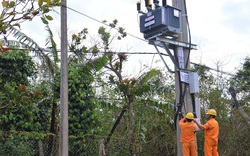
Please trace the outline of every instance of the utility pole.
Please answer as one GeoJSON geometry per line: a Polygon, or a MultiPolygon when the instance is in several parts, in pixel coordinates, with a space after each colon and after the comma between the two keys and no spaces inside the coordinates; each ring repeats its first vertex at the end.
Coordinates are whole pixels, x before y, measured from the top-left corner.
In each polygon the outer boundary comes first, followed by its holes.
{"type": "MultiPolygon", "coordinates": [[[[175,74],[175,104],[176,108],[175,117],[175,121],[177,129],[177,156],[182,156],[182,146],[180,142],[180,128],[178,123],[181,118],[188,112],[193,112],[198,116],[200,112],[196,113],[196,101],[193,94],[199,91],[197,80],[198,82],[198,75],[195,73],[190,71],[190,62],[189,58],[191,49],[195,49],[196,45],[191,44],[191,42],[187,17],[187,14],[185,0],[172,0],[172,6],[167,5],[167,0],[162,0],[162,6],[159,5],[159,0],[153,0],[153,5],[150,0],[145,0],[145,5],[147,9],[146,13],[141,10],[141,6],[140,2],[137,2],[137,7],[138,13],[141,13],[140,20],[140,32],[144,33],[144,38],[148,40],[150,44],[154,45],[155,48],[159,54],[168,71],[175,74]],[[174,64],[175,70],[173,71],[169,68],[158,47],[164,48],[167,54],[170,58],[174,64]]],[[[197,99],[197,103],[199,102],[197,99]]]]}
{"type": "Polygon", "coordinates": [[[67,42],[67,7],[66,9],[67,4],[66,0],[61,0],[62,5],[61,8],[61,64],[60,93],[60,125],[59,148],[59,156],[68,156],[68,64],[67,60],[68,56],[68,52],[67,47],[68,49],[67,42]]]}
{"type": "MultiPolygon", "coordinates": [[[[176,105],[177,107],[181,107],[181,112],[178,112],[184,115],[188,112],[194,112],[191,98],[189,90],[187,85],[182,83],[181,85],[180,82],[180,71],[175,70],[175,80],[176,100],[176,105]],[[185,100],[181,101],[180,94],[182,94],[185,93],[185,95],[182,95],[184,99],[185,100]],[[181,106],[177,105],[181,104],[181,106]]],[[[172,0],[172,6],[181,10],[180,32],[178,40],[182,42],[186,43],[190,42],[188,38],[190,34],[188,34],[187,15],[185,3],[185,0],[172,0]]],[[[190,49],[186,47],[175,46],[174,50],[174,54],[175,58],[178,58],[179,60],[179,66],[183,66],[184,70],[188,70],[190,67],[190,62],[189,57],[190,53],[190,49]],[[184,64],[180,64],[180,61],[183,63],[184,64]],[[184,57],[179,57],[182,56],[184,57]],[[184,59],[182,60],[179,59],[184,59]]],[[[177,117],[176,125],[177,129],[177,156],[182,156],[182,146],[180,142],[180,128],[178,124],[178,122],[180,119],[180,114],[178,114],[177,117]]]]}

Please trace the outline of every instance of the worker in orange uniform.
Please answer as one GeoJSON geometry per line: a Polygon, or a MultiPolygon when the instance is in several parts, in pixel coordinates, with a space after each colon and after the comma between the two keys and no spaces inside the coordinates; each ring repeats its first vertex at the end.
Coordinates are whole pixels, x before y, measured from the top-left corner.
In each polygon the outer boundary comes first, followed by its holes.
{"type": "Polygon", "coordinates": [[[196,125],[192,122],[194,118],[194,117],[193,113],[190,112],[186,114],[185,118],[183,118],[179,121],[180,131],[181,129],[180,137],[180,141],[182,144],[182,150],[183,156],[197,156],[197,152],[195,143],[195,139],[196,125]]]}
{"type": "Polygon", "coordinates": [[[210,109],[206,114],[207,114],[207,119],[208,121],[203,125],[199,123],[195,120],[193,120],[201,130],[204,130],[205,139],[204,140],[204,152],[205,156],[219,156],[218,150],[218,143],[219,129],[219,125],[217,121],[215,120],[215,116],[217,115],[216,111],[214,109],[210,109]]]}

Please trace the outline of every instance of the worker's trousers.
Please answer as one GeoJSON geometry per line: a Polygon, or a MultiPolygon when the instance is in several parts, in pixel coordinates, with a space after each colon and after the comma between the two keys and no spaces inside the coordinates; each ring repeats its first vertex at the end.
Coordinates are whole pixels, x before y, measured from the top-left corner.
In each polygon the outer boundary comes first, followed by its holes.
{"type": "Polygon", "coordinates": [[[218,142],[216,142],[212,140],[205,140],[204,145],[204,152],[205,156],[219,156],[218,149],[217,151],[218,146],[218,142]]]}
{"type": "Polygon", "coordinates": [[[193,141],[189,141],[191,142],[182,142],[182,150],[183,156],[197,156],[197,152],[195,142],[193,141]]]}

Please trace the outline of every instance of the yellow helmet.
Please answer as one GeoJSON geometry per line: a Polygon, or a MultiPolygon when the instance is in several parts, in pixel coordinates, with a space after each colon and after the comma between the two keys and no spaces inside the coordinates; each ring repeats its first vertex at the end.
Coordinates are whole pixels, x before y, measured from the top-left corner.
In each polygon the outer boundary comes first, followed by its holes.
{"type": "Polygon", "coordinates": [[[215,110],[213,109],[209,109],[207,113],[205,114],[216,116],[217,114],[215,110]]]}
{"type": "Polygon", "coordinates": [[[191,119],[194,119],[194,117],[193,113],[189,112],[188,112],[185,117],[185,118],[193,120],[191,119]]]}

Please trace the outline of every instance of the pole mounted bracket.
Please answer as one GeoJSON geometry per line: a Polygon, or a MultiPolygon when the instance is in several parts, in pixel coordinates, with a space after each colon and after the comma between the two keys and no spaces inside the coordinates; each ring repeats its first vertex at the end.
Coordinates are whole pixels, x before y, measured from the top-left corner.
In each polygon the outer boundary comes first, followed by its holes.
{"type": "Polygon", "coordinates": [[[174,38],[168,38],[164,36],[156,36],[156,37],[150,40],[149,39],[149,43],[150,45],[153,41],[154,43],[155,44],[160,47],[165,48],[163,44],[164,42],[167,46],[168,44],[169,49],[174,49],[175,46],[186,48],[197,50],[197,45],[193,44],[180,41],[179,41],[174,38]]]}
{"type": "Polygon", "coordinates": [[[185,48],[196,49],[196,45],[183,42],[179,41],[176,40],[172,38],[168,38],[160,36],[156,36],[155,38],[151,38],[149,41],[149,44],[154,45],[154,46],[158,53],[161,59],[169,72],[173,73],[175,72],[171,70],[164,59],[161,52],[159,51],[158,47],[164,48],[167,54],[170,58],[175,67],[176,70],[179,71],[180,71],[180,66],[178,62],[177,61],[174,56],[169,49],[174,49],[176,46],[185,48]]]}

